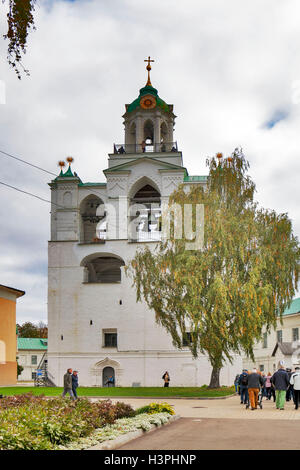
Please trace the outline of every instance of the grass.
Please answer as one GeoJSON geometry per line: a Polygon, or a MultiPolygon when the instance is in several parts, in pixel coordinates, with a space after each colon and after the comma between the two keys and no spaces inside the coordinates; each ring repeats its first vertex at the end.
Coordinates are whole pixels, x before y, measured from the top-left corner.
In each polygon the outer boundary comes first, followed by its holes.
{"type": "MultiPolygon", "coordinates": [[[[210,389],[205,385],[201,387],[171,387],[167,388],[161,387],[107,387],[79,387],[77,391],[78,396],[85,397],[91,396],[108,397],[175,397],[200,397],[205,398],[227,396],[234,393],[234,386],[230,387],[223,387],[216,389],[210,389]]],[[[35,395],[43,394],[47,396],[59,396],[62,392],[62,387],[27,387],[19,386],[17,387],[0,387],[0,394],[8,396],[31,392],[35,395]]]]}

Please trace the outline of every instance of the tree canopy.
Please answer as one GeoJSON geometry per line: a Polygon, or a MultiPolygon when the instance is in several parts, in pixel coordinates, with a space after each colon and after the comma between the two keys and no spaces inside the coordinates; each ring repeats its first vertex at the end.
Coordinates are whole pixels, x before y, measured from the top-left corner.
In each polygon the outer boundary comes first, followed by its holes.
{"type": "MultiPolygon", "coordinates": [[[[192,185],[188,193],[182,184],[169,199],[169,214],[174,203],[183,209],[186,204],[204,204],[204,241],[201,250],[186,250],[186,240],[175,238],[173,230],[169,240],[162,240],[154,251],[147,247],[139,251],[126,268],[136,288],[138,301],[144,300],[155,313],[156,321],[170,333],[175,347],[182,348],[188,332],[190,340],[189,348],[195,358],[201,353],[207,353],[212,366],[211,387],[219,386],[219,373],[226,360],[232,361],[234,355],[243,352],[254,360],[253,349],[256,340],[260,340],[263,326],[270,331],[285,308],[292,300],[297,288],[299,273],[300,249],[297,237],[293,233],[291,221],[287,214],[278,214],[274,211],[260,208],[254,200],[255,184],[248,174],[249,164],[246,160],[241,149],[236,149],[228,159],[219,154],[208,160],[209,174],[206,187],[192,185]]],[[[192,222],[195,231],[197,222],[194,210],[192,222]]],[[[176,221],[173,216],[173,226],[176,221]]]]}
{"type": "Polygon", "coordinates": [[[18,337],[23,338],[47,338],[48,336],[48,329],[47,325],[43,322],[39,322],[38,326],[30,322],[25,322],[21,325],[17,324],[18,337]]]}

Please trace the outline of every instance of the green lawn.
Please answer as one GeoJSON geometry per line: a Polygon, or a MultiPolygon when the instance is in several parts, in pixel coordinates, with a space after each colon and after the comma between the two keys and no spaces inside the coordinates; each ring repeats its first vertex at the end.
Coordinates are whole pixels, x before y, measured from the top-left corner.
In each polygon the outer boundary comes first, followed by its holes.
{"type": "MultiPolygon", "coordinates": [[[[161,387],[112,387],[108,388],[96,387],[79,387],[78,392],[78,396],[91,396],[114,397],[217,397],[230,395],[234,393],[234,387],[222,387],[218,389],[208,389],[206,385],[201,387],[171,387],[167,388],[161,387]]],[[[63,389],[60,387],[27,387],[19,386],[17,387],[0,387],[0,394],[8,396],[31,392],[35,395],[43,394],[47,396],[57,396],[61,394],[63,389]]]]}

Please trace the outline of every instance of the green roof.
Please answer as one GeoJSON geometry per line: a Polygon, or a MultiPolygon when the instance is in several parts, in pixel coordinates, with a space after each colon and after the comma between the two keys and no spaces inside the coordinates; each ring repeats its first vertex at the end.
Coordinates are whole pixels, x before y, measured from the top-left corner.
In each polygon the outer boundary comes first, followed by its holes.
{"type": "Polygon", "coordinates": [[[148,85],[140,89],[140,93],[137,99],[135,99],[132,103],[127,106],[127,112],[131,112],[133,111],[140,106],[140,101],[143,96],[149,94],[155,96],[156,100],[156,106],[159,107],[166,112],[170,112],[170,109],[166,102],[161,99],[158,95],[158,90],[153,87],[148,85]]]}
{"type": "Polygon", "coordinates": [[[105,186],[108,184],[105,182],[92,182],[82,183],[82,182],[77,185],[81,187],[96,186],[105,186]]]}
{"type": "Polygon", "coordinates": [[[27,349],[34,350],[47,350],[48,343],[48,339],[46,338],[18,338],[18,350],[23,350],[27,349]]]}
{"type": "Polygon", "coordinates": [[[208,176],[185,176],[184,178],[184,182],[192,182],[207,181],[208,176]]]}
{"type": "Polygon", "coordinates": [[[282,315],[290,315],[298,313],[300,313],[300,297],[293,300],[292,301],[290,305],[290,307],[285,309],[282,315]]]}

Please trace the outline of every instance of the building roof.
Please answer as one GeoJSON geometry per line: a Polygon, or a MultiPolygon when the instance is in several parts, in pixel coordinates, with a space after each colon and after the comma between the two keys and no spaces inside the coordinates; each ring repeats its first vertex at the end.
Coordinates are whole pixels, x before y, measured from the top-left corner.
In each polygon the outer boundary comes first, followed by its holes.
{"type": "Polygon", "coordinates": [[[10,292],[11,293],[15,294],[17,296],[15,297],[20,297],[24,295],[25,293],[25,291],[24,291],[7,286],[0,284],[0,290],[3,289],[10,292]]]}
{"type": "Polygon", "coordinates": [[[155,96],[156,100],[156,106],[161,108],[164,111],[169,113],[170,109],[169,105],[158,96],[158,90],[153,87],[149,85],[146,85],[146,86],[140,89],[140,93],[137,99],[134,100],[131,104],[127,105],[126,106],[126,112],[130,112],[129,113],[133,111],[140,106],[140,101],[143,96],[149,94],[155,96]]]}
{"type": "Polygon", "coordinates": [[[18,338],[18,350],[47,350],[48,343],[48,339],[46,338],[18,338]]]}
{"type": "Polygon", "coordinates": [[[205,176],[196,175],[194,176],[185,176],[184,178],[184,182],[199,182],[201,181],[206,182],[208,178],[208,176],[204,175],[205,176]]]}
{"type": "Polygon", "coordinates": [[[272,353],[272,356],[275,356],[278,346],[283,355],[290,356],[292,355],[296,348],[295,349],[292,345],[294,344],[291,342],[277,342],[274,349],[272,353]]]}
{"type": "Polygon", "coordinates": [[[300,313],[300,296],[299,298],[293,299],[289,307],[285,309],[282,315],[287,316],[285,315],[290,315],[298,313],[300,313]]]}

